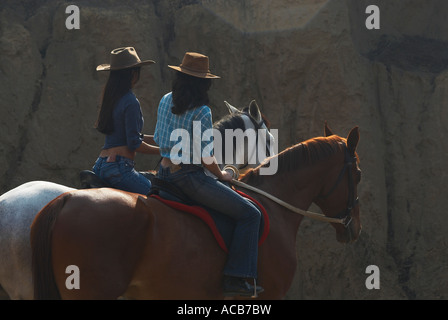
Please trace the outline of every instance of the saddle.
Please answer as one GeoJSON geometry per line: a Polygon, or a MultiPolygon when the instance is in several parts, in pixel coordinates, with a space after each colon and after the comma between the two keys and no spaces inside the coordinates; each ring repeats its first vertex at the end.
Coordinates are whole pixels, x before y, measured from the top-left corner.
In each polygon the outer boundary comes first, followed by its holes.
{"type": "MultiPolygon", "coordinates": [[[[79,175],[81,184],[81,189],[99,188],[108,187],[112,187],[92,171],[88,170],[82,170],[79,175]]],[[[151,181],[155,176],[156,175],[150,172],[139,172],[151,181]]]]}
{"type": "MultiPolygon", "coordinates": [[[[174,209],[190,214],[192,214],[204,221],[212,232],[220,248],[227,253],[232,239],[235,222],[230,218],[210,208],[207,208],[193,201],[180,189],[173,184],[159,178],[152,173],[148,172],[140,172],[151,181],[151,189],[147,196],[155,199],[174,209]]],[[[84,170],[80,172],[81,189],[97,188],[112,187],[92,171],[88,170],[84,170]]],[[[240,191],[233,189],[238,193],[253,203],[259,209],[262,214],[262,221],[260,225],[260,235],[258,244],[261,245],[265,240],[269,232],[269,221],[267,213],[263,206],[254,199],[240,191]]]]}
{"type": "Polygon", "coordinates": [[[99,188],[106,187],[110,187],[108,184],[92,171],[88,170],[82,170],[79,175],[81,184],[81,189],[99,188]]]}
{"type": "MultiPolygon", "coordinates": [[[[203,205],[194,202],[181,190],[174,185],[157,177],[153,177],[152,181],[152,187],[147,197],[152,197],[160,201],[171,208],[192,214],[204,221],[211,230],[221,249],[227,253],[232,239],[235,226],[235,222],[231,218],[203,205]]],[[[262,214],[262,220],[260,224],[259,240],[258,245],[261,245],[266,239],[269,232],[269,219],[266,211],[262,205],[256,200],[240,191],[233,189],[238,193],[256,206],[262,214]]]]}

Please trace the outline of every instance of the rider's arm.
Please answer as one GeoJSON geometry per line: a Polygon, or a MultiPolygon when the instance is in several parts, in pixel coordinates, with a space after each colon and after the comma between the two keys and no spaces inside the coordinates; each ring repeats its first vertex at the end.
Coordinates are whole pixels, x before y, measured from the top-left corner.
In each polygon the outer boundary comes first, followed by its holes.
{"type": "Polygon", "coordinates": [[[220,180],[225,181],[230,181],[232,180],[232,176],[229,172],[221,170],[218,165],[216,159],[213,155],[212,157],[202,158],[202,162],[203,166],[207,169],[213,174],[220,180]]]}
{"type": "Polygon", "coordinates": [[[145,135],[147,134],[143,135],[143,141],[139,147],[134,151],[136,151],[140,153],[149,154],[160,154],[160,152],[159,148],[155,142],[154,140],[154,136],[152,135],[145,135]]]}
{"type": "Polygon", "coordinates": [[[134,150],[137,152],[147,154],[160,154],[160,151],[158,146],[150,144],[145,141],[143,141],[137,149],[134,150]]]}
{"type": "Polygon", "coordinates": [[[155,146],[157,146],[157,144],[154,139],[154,135],[147,135],[145,134],[143,138],[145,143],[155,146]]]}

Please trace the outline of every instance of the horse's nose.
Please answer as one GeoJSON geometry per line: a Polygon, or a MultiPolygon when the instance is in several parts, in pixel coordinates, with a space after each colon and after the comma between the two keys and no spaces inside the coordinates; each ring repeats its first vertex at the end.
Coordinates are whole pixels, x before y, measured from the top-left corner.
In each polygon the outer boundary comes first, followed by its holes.
{"type": "Polygon", "coordinates": [[[349,232],[350,232],[350,239],[349,243],[353,243],[357,241],[360,235],[362,230],[362,226],[360,225],[357,233],[353,232],[353,231],[351,228],[349,232]],[[354,235],[356,236],[351,236],[354,235]]]}

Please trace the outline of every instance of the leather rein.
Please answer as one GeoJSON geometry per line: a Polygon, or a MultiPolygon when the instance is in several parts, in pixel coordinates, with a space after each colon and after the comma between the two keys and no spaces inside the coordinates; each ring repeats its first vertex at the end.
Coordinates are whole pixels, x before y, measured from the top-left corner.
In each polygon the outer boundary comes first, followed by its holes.
{"type": "Polygon", "coordinates": [[[264,191],[237,180],[239,176],[239,171],[235,166],[229,165],[225,166],[224,170],[230,169],[233,173],[234,178],[231,183],[235,185],[255,192],[271,200],[293,212],[297,213],[315,220],[332,223],[342,224],[347,229],[352,221],[351,212],[355,206],[359,204],[359,197],[355,199],[353,175],[350,169],[355,162],[356,164],[356,157],[351,155],[350,154],[347,147],[345,145],[345,156],[344,165],[334,185],[329,192],[322,196],[318,196],[319,199],[326,199],[333,193],[341,182],[344,176],[346,171],[348,171],[349,191],[348,201],[346,209],[337,214],[335,217],[328,217],[320,213],[311,212],[296,207],[264,191]]]}

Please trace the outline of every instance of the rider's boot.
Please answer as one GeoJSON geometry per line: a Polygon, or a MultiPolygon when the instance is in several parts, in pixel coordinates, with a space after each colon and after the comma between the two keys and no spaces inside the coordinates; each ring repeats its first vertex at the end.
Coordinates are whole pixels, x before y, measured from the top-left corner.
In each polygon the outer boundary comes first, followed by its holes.
{"type": "Polygon", "coordinates": [[[223,292],[224,296],[229,297],[238,296],[257,297],[258,293],[265,291],[261,286],[254,286],[250,284],[243,278],[228,276],[224,276],[223,287],[223,292]]]}

